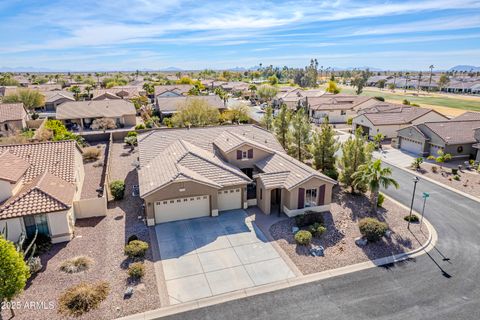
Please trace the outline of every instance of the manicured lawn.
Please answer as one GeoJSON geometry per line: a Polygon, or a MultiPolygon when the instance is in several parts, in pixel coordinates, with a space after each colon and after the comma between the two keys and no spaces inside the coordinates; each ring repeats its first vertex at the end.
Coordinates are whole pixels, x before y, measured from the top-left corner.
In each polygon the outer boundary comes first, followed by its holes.
{"type": "MultiPolygon", "coordinates": [[[[480,97],[477,101],[476,99],[453,98],[446,96],[445,97],[436,95],[434,96],[416,96],[409,94],[404,94],[403,91],[395,93],[384,91],[373,90],[365,88],[361,95],[374,97],[377,96],[382,96],[387,100],[393,102],[401,102],[405,99],[409,100],[412,103],[416,103],[420,105],[427,105],[445,107],[465,110],[480,111],[480,97]]],[[[341,87],[341,93],[346,94],[355,94],[355,89],[348,87],[341,87]]]]}

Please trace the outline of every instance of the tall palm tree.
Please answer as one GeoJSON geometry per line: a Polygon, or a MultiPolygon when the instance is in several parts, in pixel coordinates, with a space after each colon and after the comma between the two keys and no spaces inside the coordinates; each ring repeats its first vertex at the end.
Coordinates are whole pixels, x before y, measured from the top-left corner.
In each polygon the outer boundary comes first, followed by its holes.
{"type": "Polygon", "coordinates": [[[429,67],[430,71],[429,81],[429,85],[427,90],[429,93],[430,89],[430,88],[432,80],[433,71],[434,65],[430,65],[429,67]]]}
{"type": "Polygon", "coordinates": [[[378,204],[378,199],[380,187],[384,187],[386,190],[389,186],[393,186],[398,189],[399,185],[397,181],[390,177],[392,173],[391,168],[386,167],[382,168],[380,159],[360,166],[358,171],[353,174],[354,181],[353,182],[354,186],[367,185],[370,192],[370,197],[372,209],[373,212],[376,213],[378,204]]]}
{"type": "Polygon", "coordinates": [[[420,84],[422,77],[422,72],[420,71],[418,75],[417,82],[417,95],[419,92],[420,88],[420,84]]]}

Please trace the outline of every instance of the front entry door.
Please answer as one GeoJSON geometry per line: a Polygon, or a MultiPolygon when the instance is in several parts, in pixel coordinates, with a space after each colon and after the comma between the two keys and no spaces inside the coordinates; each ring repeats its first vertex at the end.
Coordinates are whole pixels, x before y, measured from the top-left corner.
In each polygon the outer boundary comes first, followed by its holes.
{"type": "Polygon", "coordinates": [[[48,236],[50,235],[48,226],[47,217],[44,213],[39,215],[31,216],[26,216],[23,218],[26,231],[26,235],[28,239],[29,238],[33,237],[37,229],[38,229],[38,234],[42,234],[48,236]]]}

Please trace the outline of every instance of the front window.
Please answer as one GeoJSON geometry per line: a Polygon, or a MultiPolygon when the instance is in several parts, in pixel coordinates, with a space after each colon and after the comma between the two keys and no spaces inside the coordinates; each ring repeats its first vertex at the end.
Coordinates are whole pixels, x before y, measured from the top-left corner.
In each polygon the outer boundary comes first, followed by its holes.
{"type": "Polygon", "coordinates": [[[305,207],[312,207],[316,206],[317,189],[307,189],[306,192],[305,207]]]}

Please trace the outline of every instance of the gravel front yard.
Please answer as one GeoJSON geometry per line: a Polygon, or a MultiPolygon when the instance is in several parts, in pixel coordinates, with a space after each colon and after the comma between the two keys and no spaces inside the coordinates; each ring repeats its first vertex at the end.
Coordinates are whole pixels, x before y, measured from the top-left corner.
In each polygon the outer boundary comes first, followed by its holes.
{"type": "Polygon", "coordinates": [[[323,213],[327,231],[319,238],[312,238],[312,245],[322,245],[325,250],[325,257],[314,257],[309,254],[309,247],[296,245],[292,232],[292,227],[296,226],[294,218],[290,218],[276,223],[270,227],[270,234],[295,264],[303,274],[309,274],[346,266],[412,250],[421,246],[428,238],[428,232],[425,224],[420,231],[420,224],[411,224],[411,233],[407,228],[407,222],[403,219],[409,212],[387,198],[375,217],[369,211],[370,205],[368,199],[361,195],[353,195],[340,191],[338,187],[334,190],[334,197],[330,212],[323,213]],[[358,226],[358,221],[363,218],[373,216],[388,224],[392,234],[390,238],[385,237],[377,243],[368,243],[365,247],[360,247],[355,244],[355,238],[361,236],[358,226]]]}
{"type": "Polygon", "coordinates": [[[437,164],[436,166],[438,169],[437,173],[432,172],[433,165],[428,163],[424,163],[421,170],[415,172],[427,177],[458,190],[469,194],[476,197],[480,198],[480,174],[473,171],[463,170],[463,172],[457,172],[461,179],[458,181],[453,179],[453,175],[451,172],[451,168],[445,168],[442,170],[437,164]]]}
{"type": "MultiPolygon", "coordinates": [[[[148,227],[137,217],[143,215],[141,198],[132,196],[132,184],[138,184],[136,171],[131,164],[137,158],[137,153],[129,153],[128,149],[124,149],[124,144],[114,144],[112,155],[112,175],[114,179],[126,179],[126,196],[124,200],[111,203],[106,217],[84,219],[76,221],[75,233],[76,237],[68,243],[54,245],[48,254],[42,255],[42,261],[44,268],[31,282],[23,294],[14,300],[23,304],[28,301],[47,302],[54,301],[54,308],[44,310],[24,309],[16,310],[16,319],[66,319],[58,311],[58,298],[64,290],[80,282],[93,282],[104,280],[110,284],[110,293],[107,299],[101,303],[99,308],[75,319],[111,319],[161,307],[158,294],[151,250],[148,250],[145,260],[145,275],[141,282],[135,286],[133,296],[129,299],[124,299],[123,295],[127,285],[126,257],[123,251],[126,240],[131,234],[136,234],[140,240],[149,241],[148,227]],[[68,274],[58,270],[63,260],[84,254],[93,259],[94,263],[88,271],[74,274],[68,274]]],[[[7,309],[3,314],[6,320],[10,314],[7,309]]]]}

